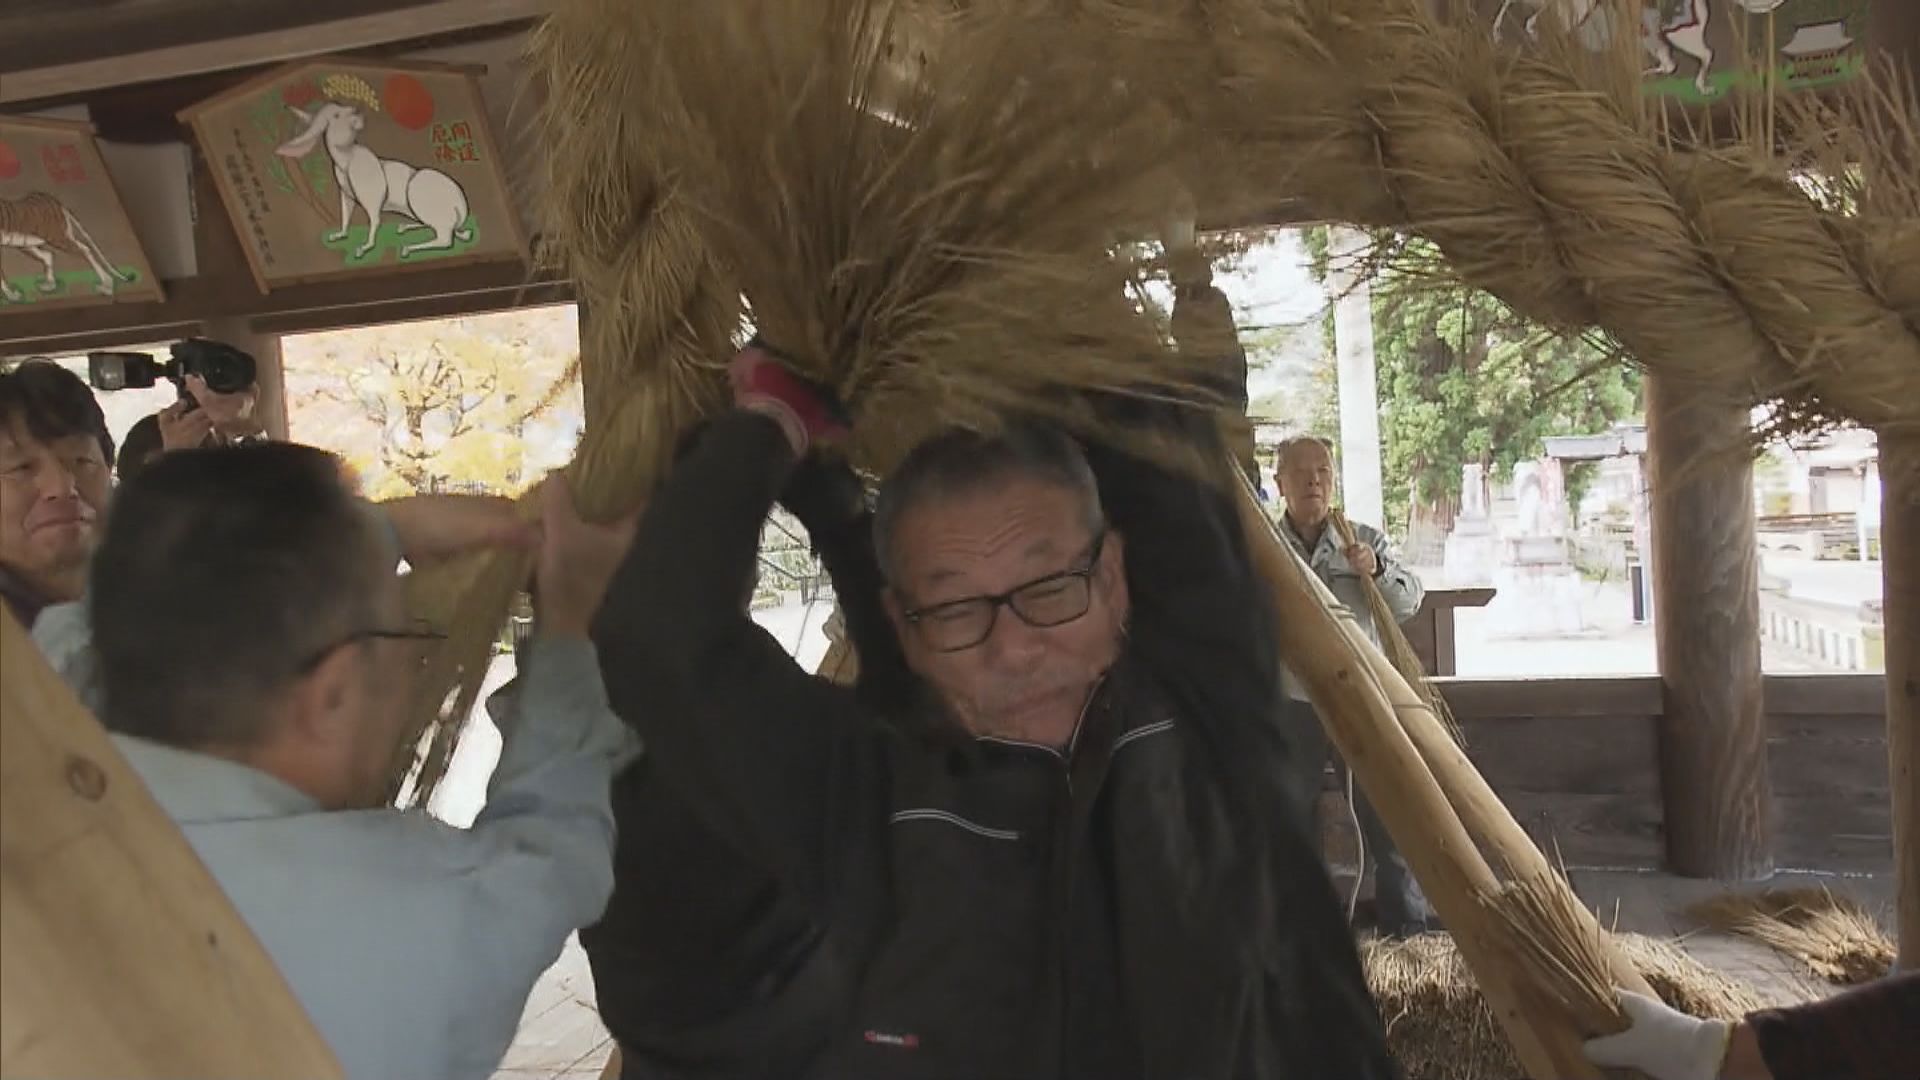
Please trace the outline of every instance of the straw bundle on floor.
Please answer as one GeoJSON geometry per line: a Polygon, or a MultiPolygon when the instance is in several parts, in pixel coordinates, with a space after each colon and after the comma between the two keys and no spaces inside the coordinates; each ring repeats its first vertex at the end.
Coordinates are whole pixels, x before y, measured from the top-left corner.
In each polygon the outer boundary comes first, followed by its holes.
{"type": "Polygon", "coordinates": [[[1841,985],[1855,985],[1881,978],[1891,971],[1895,956],[1895,945],[1867,909],[1822,887],[1730,894],[1693,905],[1686,913],[1714,930],[1752,938],[1806,964],[1814,976],[1841,985]]]}
{"type": "MultiPolygon", "coordinates": [[[[1401,941],[1363,940],[1361,947],[1364,968],[1387,1028],[1389,1047],[1410,1080],[1515,1080],[1525,1075],[1455,942],[1447,934],[1428,934],[1401,941]]],[[[1698,963],[1674,943],[1637,935],[1613,935],[1609,946],[1625,955],[1664,1002],[1677,1009],[1702,1018],[1736,1019],[1767,1004],[1750,989],[1698,963]]]]}

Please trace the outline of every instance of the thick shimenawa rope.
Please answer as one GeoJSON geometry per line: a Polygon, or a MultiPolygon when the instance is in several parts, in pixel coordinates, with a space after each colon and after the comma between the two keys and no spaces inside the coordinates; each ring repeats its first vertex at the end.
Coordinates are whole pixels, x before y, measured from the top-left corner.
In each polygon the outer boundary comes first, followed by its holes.
{"type": "Polygon", "coordinates": [[[1135,73],[1244,159],[1263,162],[1257,176],[1330,218],[1422,234],[1441,248],[1458,279],[1496,294],[1524,316],[1565,331],[1601,327],[1648,370],[1746,402],[1783,399],[1788,429],[1850,419],[1883,430],[1920,427],[1920,274],[1908,268],[1920,255],[1920,221],[1888,222],[1869,232],[1819,206],[1776,161],[1757,153],[1696,148],[1665,137],[1641,92],[1636,71],[1584,53],[1576,42],[1547,40],[1524,52],[1494,43],[1484,25],[1442,22],[1419,0],[1199,0],[1158,21],[1138,13],[1158,5],[1144,1],[1120,6],[1136,12],[1128,27],[1154,35],[1168,62],[1135,73]]]}
{"type": "MultiPolygon", "coordinates": [[[[720,279],[683,205],[672,200],[660,178],[632,164],[647,158],[635,149],[659,120],[646,112],[645,72],[625,58],[642,54],[632,35],[633,23],[605,4],[563,4],[531,35],[527,60],[544,102],[538,120],[545,152],[544,251],[574,283],[582,305],[581,344],[586,422],[582,442],[566,474],[583,516],[601,521],[630,513],[658,482],[683,431],[723,399],[724,375],[719,366],[741,321],[738,294],[720,279]],[[627,110],[618,124],[583,124],[577,105],[607,94],[627,110]]],[[[447,764],[484,679],[494,635],[529,568],[523,557],[486,554],[423,571],[409,585],[410,607],[448,629],[451,638],[430,658],[415,707],[417,733],[431,733],[424,751],[416,734],[396,764],[396,788],[412,772],[408,801],[424,806],[447,764]]]]}
{"type": "MultiPolygon", "coordinates": [[[[548,94],[549,205],[557,210],[547,240],[563,256],[585,302],[589,438],[570,474],[589,516],[611,516],[641,499],[685,425],[723,400],[716,364],[739,326],[733,283],[708,255],[710,243],[759,277],[742,283],[764,319],[816,364],[858,351],[874,360],[872,378],[933,356],[973,382],[923,382],[916,388],[962,390],[937,401],[943,411],[1018,399],[1059,384],[1100,385],[1142,371],[1086,342],[1112,344],[1131,315],[1116,299],[1088,295],[1072,308],[1044,302],[1108,271],[1102,261],[1080,262],[1082,182],[1112,181],[1115,156],[1141,144],[1117,114],[1090,151],[1071,116],[1041,90],[1150,93],[1160,79],[1117,60],[1198,9],[1248,16],[1194,24],[1206,85],[1170,84],[1168,113],[1218,128],[1252,149],[1291,153],[1289,188],[1362,224],[1398,225],[1429,236],[1463,271],[1523,312],[1569,329],[1598,323],[1649,364],[1694,364],[1696,381],[1747,397],[1797,393],[1831,373],[1828,351],[1835,342],[1858,351],[1902,340],[1887,332],[1884,305],[1848,289],[1853,264],[1827,258],[1797,281],[1744,251],[1713,246],[1712,229],[1815,243],[1825,221],[1809,201],[1769,177],[1707,155],[1686,158],[1649,135],[1617,98],[1586,89],[1563,66],[1490,56],[1486,71],[1461,70],[1477,54],[1473,38],[1442,34],[1410,0],[1142,4],[1109,58],[1104,39],[1062,44],[1048,62],[1073,71],[1078,83],[1043,70],[1002,85],[968,84],[975,108],[1017,87],[1024,112],[977,117],[973,127],[953,127],[933,98],[908,99],[930,126],[905,125],[900,145],[923,152],[929,171],[947,166],[941,151],[968,153],[1024,136],[1034,152],[1015,160],[984,151],[951,187],[896,202],[891,217],[835,204],[846,220],[810,219],[833,178],[812,170],[819,147],[782,143],[781,129],[742,132],[721,110],[752,120],[753,104],[687,96],[662,81],[657,45],[635,32],[647,19],[696,9],[572,0],[539,33],[532,55],[548,94]],[[754,174],[714,171],[699,191],[705,213],[688,216],[658,145],[664,131],[698,163],[704,148],[685,114],[691,102],[714,116],[733,153],[752,148],[774,166],[754,174]],[[921,316],[907,350],[869,333],[876,321],[841,318],[855,310],[921,316]],[[905,274],[875,275],[881,259],[911,254],[924,289],[910,309],[883,288],[905,274]],[[1048,256],[1022,278],[979,273],[1008,250],[1048,256]],[[1780,298],[1802,289],[1843,293],[1819,316],[1780,298]],[[1018,214],[1023,233],[971,235],[969,221],[1018,214]],[[724,201],[712,183],[765,183],[762,202],[724,201]],[[833,311],[775,276],[818,270],[803,284],[848,304],[833,311]],[[970,139],[969,131],[994,135],[972,141],[930,142],[920,136],[943,120],[970,139]],[[923,220],[951,241],[918,246],[906,220],[923,220]],[[1712,199],[1742,200],[1765,228],[1730,217],[1712,199]],[[1074,333],[1047,339],[1039,316],[1073,318],[1074,333]],[[971,320],[939,304],[969,286],[971,320]],[[1033,357],[1078,361],[1073,372],[1035,371],[1033,357]],[[966,350],[989,353],[1002,399],[966,350]],[[851,234],[872,242],[849,260],[835,245],[851,234]],[[1698,306],[1712,332],[1670,313],[1698,306]],[[978,193],[977,216],[951,193],[978,193]],[[743,207],[768,209],[764,223],[742,214],[743,207]]],[[[1486,898],[1513,916],[1514,963],[1530,988],[1550,988],[1581,1031],[1605,1030],[1611,1017],[1611,984],[1620,974],[1608,944],[1564,931],[1592,923],[1560,877],[1524,881],[1541,902],[1523,907],[1518,894],[1486,898]]],[[[444,761],[486,659],[486,645],[525,569],[508,559],[448,569],[459,646],[444,657],[440,686],[464,678],[428,767],[444,761]]],[[[1111,227],[1159,217],[1144,200],[1155,187],[1114,185],[1111,227]]],[[[1894,420],[1876,411],[1880,397],[1855,387],[1827,404],[1871,423],[1894,420]]],[[[786,45],[763,30],[758,43],[768,64],[813,43],[804,34],[786,45]]],[[[894,198],[906,190],[882,182],[886,161],[863,162],[870,172],[843,175],[894,198]]],[[[871,127],[819,127],[854,150],[872,150],[871,127]]],[[[752,67],[713,68],[709,89],[722,90],[720,72],[751,86],[764,72],[752,67]]],[[[819,86],[795,81],[797,100],[819,86]]]]}
{"type": "MultiPolygon", "coordinates": [[[[1358,224],[1399,228],[1433,239],[1461,280],[1496,294],[1522,314],[1559,329],[1602,327],[1649,370],[1745,401],[1784,398],[1787,428],[1847,418],[1886,432],[1920,429],[1920,223],[1882,216],[1871,230],[1822,209],[1777,166],[1733,152],[1694,150],[1667,141],[1649,118],[1635,78],[1582,57],[1564,40],[1524,54],[1498,49],[1482,28],[1438,23],[1418,0],[1079,0],[1090,31],[1075,62],[1160,94],[1172,112],[1215,136],[1181,165],[1191,175],[1226,159],[1324,213],[1358,224]]],[[[737,325],[736,293],[710,265],[693,222],[646,168],[646,66],[621,4],[587,0],[562,6],[536,36],[532,58],[548,93],[549,239],[587,300],[588,441],[570,474],[588,513],[607,517],[646,490],[679,429],[719,399],[720,383],[710,367],[737,325]],[[631,111],[618,122],[575,123],[573,111],[602,94],[631,111]]],[[[420,593],[474,592],[483,577],[471,566],[454,566],[421,583],[420,593]]],[[[463,611],[502,609],[518,578],[495,562],[484,591],[501,602],[463,604],[463,611]]],[[[485,656],[448,648],[440,674],[463,670],[473,686],[485,656]]],[[[1245,205],[1251,194],[1214,174],[1193,187],[1245,205]]]]}
{"type": "MultiPolygon", "coordinates": [[[[1920,430],[1920,207],[1920,110],[1910,78],[1885,61],[1843,90],[1785,97],[1746,124],[1749,146],[1710,150],[1669,135],[1631,57],[1596,56],[1542,23],[1545,39],[1522,49],[1493,41],[1484,22],[1442,21],[1424,0],[1051,0],[1081,17],[1087,38],[1133,86],[1209,136],[1182,169],[1214,221],[1272,212],[1291,200],[1294,212],[1429,237],[1443,250],[1455,280],[1492,291],[1528,318],[1563,332],[1605,331],[1629,359],[1666,378],[1742,404],[1778,400],[1767,431],[1789,434],[1852,420],[1888,434],[1920,430]],[[1804,190],[1791,168],[1810,166],[1848,175],[1849,213],[1832,212],[1804,190]]],[[[1615,24],[1637,25],[1637,13],[1623,3],[1615,24]]]]}

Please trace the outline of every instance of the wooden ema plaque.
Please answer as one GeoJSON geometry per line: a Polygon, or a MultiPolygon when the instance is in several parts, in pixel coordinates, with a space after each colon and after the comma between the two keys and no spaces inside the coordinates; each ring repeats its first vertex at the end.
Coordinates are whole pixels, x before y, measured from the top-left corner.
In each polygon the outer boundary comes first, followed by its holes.
{"type": "Polygon", "coordinates": [[[525,259],[526,243],[472,68],[416,64],[378,64],[337,57],[292,63],[182,112],[204,156],[259,287],[265,291],[295,283],[476,262],[525,259]]]}
{"type": "Polygon", "coordinates": [[[163,293],[130,223],[94,141],[89,124],[21,118],[0,118],[0,313],[163,299],[163,293]]]}
{"type": "Polygon", "coordinates": [[[1814,89],[1846,82],[1864,70],[1872,0],[1650,0],[1640,6],[1636,23],[1611,0],[1476,0],[1497,41],[1518,41],[1548,29],[1562,29],[1591,51],[1601,53],[1615,48],[1622,36],[1636,40],[1647,92],[1689,105],[1717,102],[1734,90],[1755,89],[1771,68],[1774,85],[1783,89],[1814,89]]]}

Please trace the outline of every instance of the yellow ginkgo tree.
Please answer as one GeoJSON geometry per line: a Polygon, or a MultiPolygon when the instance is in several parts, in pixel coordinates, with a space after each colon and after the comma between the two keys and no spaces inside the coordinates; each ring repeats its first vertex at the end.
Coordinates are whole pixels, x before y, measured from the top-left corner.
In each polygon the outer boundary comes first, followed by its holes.
{"type": "Polygon", "coordinates": [[[358,473],[367,495],[377,499],[443,489],[517,494],[570,456],[582,422],[577,326],[571,306],[372,327],[287,338],[284,346],[293,437],[339,452],[358,473]]]}

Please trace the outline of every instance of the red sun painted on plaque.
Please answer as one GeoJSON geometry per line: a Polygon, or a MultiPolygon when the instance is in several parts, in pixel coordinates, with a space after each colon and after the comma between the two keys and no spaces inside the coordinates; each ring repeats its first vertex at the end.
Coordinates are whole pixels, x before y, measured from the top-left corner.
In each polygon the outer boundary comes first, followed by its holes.
{"type": "Polygon", "coordinates": [[[407,73],[396,73],[389,76],[384,83],[382,101],[386,110],[395,123],[408,130],[423,130],[432,120],[436,106],[430,93],[420,80],[407,73]]]}
{"type": "Polygon", "coordinates": [[[22,166],[18,155],[10,145],[4,142],[0,142],[0,180],[14,179],[20,174],[22,166]]]}

